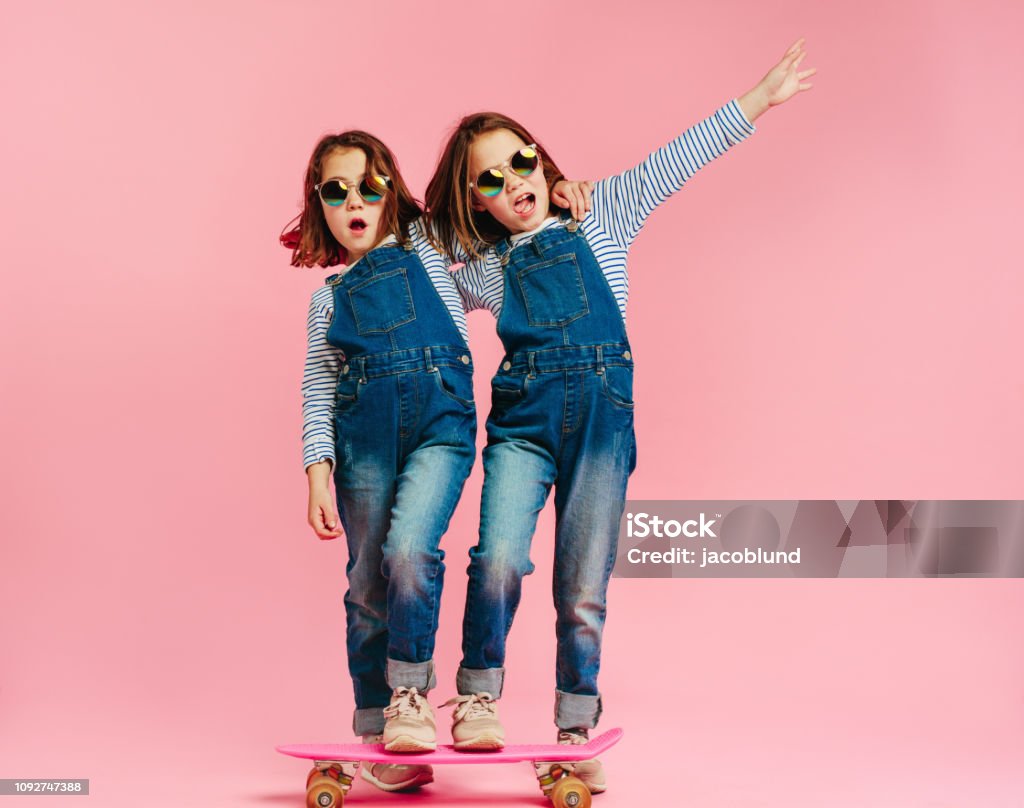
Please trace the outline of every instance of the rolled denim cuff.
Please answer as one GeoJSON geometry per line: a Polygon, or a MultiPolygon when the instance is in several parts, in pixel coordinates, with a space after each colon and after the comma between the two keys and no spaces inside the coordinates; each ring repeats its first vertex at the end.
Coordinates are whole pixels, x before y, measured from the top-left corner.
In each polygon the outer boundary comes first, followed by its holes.
{"type": "Polygon", "coordinates": [[[386,676],[388,684],[393,690],[400,687],[415,688],[421,693],[426,693],[436,686],[436,680],[433,661],[412,663],[388,658],[386,676]]]}
{"type": "Polygon", "coordinates": [[[502,691],[505,672],[504,667],[481,669],[468,669],[460,666],[457,673],[457,690],[460,695],[471,695],[477,693],[487,692],[495,699],[500,699],[502,691]]]}
{"type": "Polygon", "coordinates": [[[600,695],[589,695],[571,694],[556,690],[555,711],[555,722],[558,728],[564,730],[576,728],[595,728],[602,711],[602,704],[600,695]]]}
{"type": "Polygon", "coordinates": [[[385,719],[383,713],[383,707],[373,707],[367,708],[355,709],[353,716],[353,729],[356,736],[374,735],[382,733],[385,725],[385,719]]]}

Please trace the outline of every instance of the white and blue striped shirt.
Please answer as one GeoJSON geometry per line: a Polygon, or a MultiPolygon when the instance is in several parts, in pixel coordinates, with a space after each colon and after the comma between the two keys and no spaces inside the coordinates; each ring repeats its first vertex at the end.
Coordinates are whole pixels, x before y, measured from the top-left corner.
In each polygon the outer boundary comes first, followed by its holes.
{"type": "MultiPolygon", "coordinates": [[[[756,131],[735,99],[628,171],[596,182],[590,212],[580,227],[609,283],[624,320],[628,295],[627,252],[653,210],[687,182],[698,170],[756,131]]],[[[308,348],[302,386],[303,400],[303,467],[325,459],[334,463],[334,395],[338,373],[345,358],[340,350],[326,342],[326,335],[333,313],[333,289],[325,285],[313,293],[307,322],[308,348]]],[[[419,221],[411,230],[413,244],[463,337],[468,340],[464,309],[488,308],[496,318],[502,313],[503,275],[499,260],[491,248],[478,260],[458,256],[466,265],[453,276],[448,270],[448,263],[430,244],[419,221]]],[[[517,244],[549,226],[563,226],[558,218],[548,219],[535,231],[513,237],[517,244]]]]}
{"type": "MultiPolygon", "coordinates": [[[[338,375],[345,358],[343,351],[327,342],[327,332],[333,317],[334,305],[333,286],[323,285],[312,294],[307,321],[307,352],[302,383],[303,411],[303,468],[322,460],[329,460],[333,466],[335,458],[334,398],[338,375]]],[[[410,226],[410,241],[423,264],[431,281],[451,315],[463,339],[468,343],[466,315],[449,269],[449,262],[433,246],[426,237],[423,225],[418,219],[410,226]]],[[[393,235],[376,246],[394,242],[393,235]]]]}
{"type": "MultiPolygon", "coordinates": [[[[733,100],[628,171],[595,182],[590,213],[579,225],[612,290],[624,322],[628,295],[627,252],[646,220],[657,206],[678,190],[701,168],[756,131],[743,114],[737,101],[733,100]]],[[[467,311],[486,307],[498,318],[502,310],[504,281],[502,268],[494,249],[488,249],[481,260],[467,261],[464,255],[457,256],[466,262],[464,267],[455,273],[455,279],[467,311]]],[[[565,226],[559,218],[548,218],[536,231],[515,236],[511,240],[517,245],[550,226],[565,226]]]]}

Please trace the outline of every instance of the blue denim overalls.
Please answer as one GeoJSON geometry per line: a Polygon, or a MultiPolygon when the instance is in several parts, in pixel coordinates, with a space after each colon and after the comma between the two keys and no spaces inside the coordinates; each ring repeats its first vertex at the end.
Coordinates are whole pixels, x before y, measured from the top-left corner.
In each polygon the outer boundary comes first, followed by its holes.
{"type": "Polygon", "coordinates": [[[326,278],[334,288],[334,315],[326,339],[347,355],[337,380],[335,422],[337,460],[334,473],[339,512],[348,543],[347,650],[356,703],[354,730],[360,735],[381,733],[384,725],[382,707],[388,705],[393,687],[415,687],[424,692],[435,684],[432,659],[444,570],[441,542],[474,461],[476,424],[470,352],[412,245],[371,249],[347,274],[326,278]]]}
{"type": "Polygon", "coordinates": [[[505,642],[520,598],[522,577],[535,569],[529,559],[530,543],[551,486],[555,487],[556,520],[553,593],[557,616],[556,723],[562,729],[595,726],[602,710],[597,683],[608,582],[614,561],[628,477],[635,466],[632,389],[633,364],[622,318],[608,283],[576,222],[551,226],[526,243],[512,247],[506,238],[495,249],[503,265],[504,297],[497,327],[506,355],[492,383],[492,408],[488,418],[479,544],[470,551],[469,580],[463,630],[463,658],[458,677],[459,693],[488,692],[499,697],[504,676],[505,642]]]}

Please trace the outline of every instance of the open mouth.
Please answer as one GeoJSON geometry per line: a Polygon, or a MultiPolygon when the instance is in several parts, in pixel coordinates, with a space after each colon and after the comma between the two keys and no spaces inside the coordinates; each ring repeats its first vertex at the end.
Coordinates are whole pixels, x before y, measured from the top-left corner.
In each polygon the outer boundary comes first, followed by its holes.
{"type": "Polygon", "coordinates": [[[536,204],[536,199],[534,193],[526,193],[516,198],[513,205],[513,209],[516,214],[524,217],[528,216],[534,211],[536,204]]]}
{"type": "Polygon", "coordinates": [[[363,234],[366,230],[368,226],[364,220],[357,218],[349,222],[349,227],[352,232],[357,235],[363,234]]]}

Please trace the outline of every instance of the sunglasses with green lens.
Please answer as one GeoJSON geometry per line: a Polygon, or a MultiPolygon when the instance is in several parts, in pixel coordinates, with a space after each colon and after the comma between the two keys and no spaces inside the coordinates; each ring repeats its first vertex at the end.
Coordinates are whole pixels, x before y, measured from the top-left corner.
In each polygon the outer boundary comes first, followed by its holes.
{"type": "Polygon", "coordinates": [[[503,189],[505,182],[504,170],[509,167],[517,176],[524,177],[530,176],[537,169],[540,159],[535,142],[517,150],[510,158],[500,165],[487,169],[480,174],[475,181],[470,183],[470,187],[475,189],[485,197],[493,197],[498,195],[503,189]]]}
{"type": "MultiPolygon", "coordinates": [[[[323,203],[332,207],[336,207],[345,203],[351,187],[340,178],[332,178],[319,183],[314,187],[323,203]]],[[[382,175],[372,175],[363,178],[357,188],[359,196],[367,203],[378,203],[390,187],[391,182],[389,177],[382,175]]]]}

